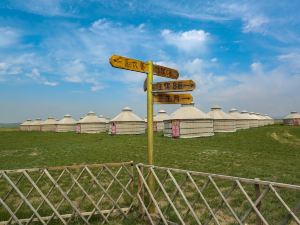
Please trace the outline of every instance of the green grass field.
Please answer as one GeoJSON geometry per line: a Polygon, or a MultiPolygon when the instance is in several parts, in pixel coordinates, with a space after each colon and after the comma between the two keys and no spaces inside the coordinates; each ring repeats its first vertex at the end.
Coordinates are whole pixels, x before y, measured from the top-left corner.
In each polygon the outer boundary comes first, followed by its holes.
{"type": "MultiPolygon", "coordinates": [[[[217,134],[213,137],[190,139],[172,139],[164,137],[161,133],[155,134],[155,165],[173,167],[206,172],[251,178],[258,178],[266,180],[296,184],[300,184],[300,127],[290,127],[275,125],[266,127],[255,128],[239,131],[235,133],[217,134]]],[[[8,169],[38,167],[79,164],[100,163],[130,161],[146,163],[147,147],[147,140],[146,135],[128,136],[111,136],[107,134],[86,134],[64,133],[23,132],[12,129],[0,129],[0,169],[8,169]]]]}
{"type": "MultiPolygon", "coordinates": [[[[266,180],[300,185],[300,127],[289,127],[278,125],[265,127],[255,128],[239,131],[235,133],[217,134],[213,137],[190,139],[172,139],[163,137],[162,133],[156,133],[155,138],[155,165],[170,167],[250,178],[258,178],[266,180]]],[[[79,164],[118,162],[130,161],[146,163],[147,149],[147,135],[127,136],[111,136],[107,134],[86,134],[62,133],[22,132],[15,128],[0,128],[0,169],[9,169],[56,166],[79,164]]],[[[143,224],[135,211],[128,220],[123,220],[122,224],[143,224]]]]}

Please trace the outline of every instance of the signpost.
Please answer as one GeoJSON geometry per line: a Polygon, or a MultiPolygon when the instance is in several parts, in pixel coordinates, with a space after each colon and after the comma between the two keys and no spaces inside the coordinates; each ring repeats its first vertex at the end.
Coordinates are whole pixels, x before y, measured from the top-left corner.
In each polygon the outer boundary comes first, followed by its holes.
{"type": "MultiPolygon", "coordinates": [[[[134,71],[136,72],[147,73],[147,77],[144,83],[144,90],[147,91],[147,121],[148,155],[148,164],[153,165],[154,161],[153,136],[153,103],[162,104],[187,104],[192,103],[193,99],[192,95],[188,94],[178,94],[166,93],[169,92],[176,92],[191,91],[195,89],[195,83],[191,80],[183,80],[153,83],[153,75],[175,79],[179,78],[179,73],[177,70],[159,65],[153,64],[152,61],[145,62],[138,60],[116,55],[112,55],[109,61],[111,66],[122,69],[134,71]]],[[[153,174],[150,173],[148,180],[148,184],[151,191],[154,195],[155,187],[155,180],[153,174]]],[[[151,211],[155,213],[155,208],[153,204],[151,204],[151,211]]]]}
{"type": "Polygon", "coordinates": [[[193,98],[192,95],[188,94],[175,94],[167,93],[169,94],[164,93],[160,93],[158,94],[154,94],[153,97],[153,102],[159,104],[189,104],[193,102],[193,98]]]}

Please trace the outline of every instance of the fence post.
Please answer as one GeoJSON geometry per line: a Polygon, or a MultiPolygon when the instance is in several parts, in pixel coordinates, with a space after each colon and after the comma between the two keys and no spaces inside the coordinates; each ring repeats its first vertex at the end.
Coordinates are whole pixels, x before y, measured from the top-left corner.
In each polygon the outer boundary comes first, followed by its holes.
{"type": "MultiPolygon", "coordinates": [[[[259,198],[261,194],[260,186],[257,182],[256,184],[254,184],[256,199],[258,199],[259,198]]],[[[256,225],[263,225],[263,224],[259,216],[257,214],[256,216],[256,225]]],[[[258,206],[256,206],[259,211],[261,210],[261,201],[256,205],[258,206]]],[[[259,181],[260,180],[259,178],[255,178],[255,180],[259,181]]]]}
{"type": "MultiPolygon", "coordinates": [[[[140,196],[142,201],[144,202],[145,198],[144,200],[144,187],[142,179],[140,175],[138,173],[138,193],[140,196]]],[[[140,213],[142,216],[143,218],[144,216],[144,209],[142,205],[142,203],[139,204],[139,209],[140,213]]],[[[143,166],[140,166],[139,164],[139,168],[140,170],[142,175],[144,175],[144,170],[143,166]]]]}
{"type": "Polygon", "coordinates": [[[131,193],[134,197],[134,165],[133,161],[130,165],[131,167],[130,172],[131,170],[131,176],[130,191],[131,193]]]}

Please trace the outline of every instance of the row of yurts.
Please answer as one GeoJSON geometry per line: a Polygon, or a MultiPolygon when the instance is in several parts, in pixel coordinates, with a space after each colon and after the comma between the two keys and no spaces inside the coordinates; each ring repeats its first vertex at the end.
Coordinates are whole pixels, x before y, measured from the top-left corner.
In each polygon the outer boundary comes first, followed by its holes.
{"type": "MultiPolygon", "coordinates": [[[[160,110],[156,116],[154,116],[154,131],[164,131],[164,136],[171,137],[175,137],[186,138],[212,136],[216,132],[234,132],[240,129],[248,129],[254,127],[258,127],[273,124],[274,120],[267,115],[263,115],[258,113],[244,111],[240,112],[235,109],[231,109],[227,114],[218,106],[211,107],[211,111],[206,114],[192,104],[183,105],[169,116],[164,110],[160,110]]],[[[42,131],[65,132],[71,131],[81,133],[96,133],[107,132],[110,134],[141,134],[145,133],[147,121],[142,119],[133,112],[129,107],[125,107],[117,116],[110,120],[108,120],[101,116],[98,117],[94,112],[90,112],[83,118],[78,121],[74,120],[71,115],[65,115],[64,118],[58,121],[51,117],[44,121],[38,119],[33,121],[29,120],[26,121],[20,125],[20,129],[26,131],[42,131]]]]}

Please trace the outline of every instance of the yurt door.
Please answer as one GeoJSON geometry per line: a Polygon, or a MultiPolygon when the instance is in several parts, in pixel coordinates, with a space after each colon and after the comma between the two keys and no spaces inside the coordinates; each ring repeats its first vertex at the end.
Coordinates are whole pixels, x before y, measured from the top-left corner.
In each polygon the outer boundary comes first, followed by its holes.
{"type": "Polygon", "coordinates": [[[76,129],[76,133],[81,133],[81,125],[79,124],[77,124],[76,129]]]}
{"type": "Polygon", "coordinates": [[[111,134],[116,134],[116,124],[113,122],[112,121],[111,128],[111,134]]]}
{"type": "Polygon", "coordinates": [[[174,138],[178,138],[180,135],[180,122],[179,120],[176,120],[172,121],[172,137],[174,138]]]}

